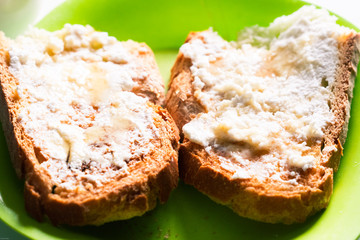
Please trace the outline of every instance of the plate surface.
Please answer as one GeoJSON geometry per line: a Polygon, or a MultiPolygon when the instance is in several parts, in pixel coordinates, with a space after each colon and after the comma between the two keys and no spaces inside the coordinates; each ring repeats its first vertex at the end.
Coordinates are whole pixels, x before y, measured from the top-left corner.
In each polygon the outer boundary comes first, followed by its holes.
{"type": "MultiPolygon", "coordinates": [[[[187,239],[344,239],[355,239],[360,233],[360,134],[360,87],[355,87],[349,132],[340,168],[335,177],[334,194],[327,209],[308,219],[305,223],[288,226],[277,224],[265,224],[239,217],[226,207],[216,204],[193,188],[180,182],[178,188],[172,193],[168,202],[143,216],[126,221],[120,221],[106,224],[100,227],[54,227],[48,222],[38,223],[25,213],[23,198],[23,182],[17,179],[11,165],[3,134],[0,134],[0,217],[5,223],[26,236],[35,239],[187,239]]],[[[204,30],[211,26],[227,40],[236,39],[236,33],[244,27],[256,24],[265,26],[280,15],[289,14],[306,3],[293,0],[222,0],[184,0],[180,1],[158,0],[154,1],[126,0],[68,0],[42,20],[37,26],[51,30],[60,29],[66,23],[90,24],[98,30],[105,31],[121,40],[131,39],[145,42],[153,49],[165,80],[168,80],[170,69],[175,59],[177,51],[190,31],[204,30]]],[[[341,25],[356,28],[343,20],[338,20],[341,25]]]]}

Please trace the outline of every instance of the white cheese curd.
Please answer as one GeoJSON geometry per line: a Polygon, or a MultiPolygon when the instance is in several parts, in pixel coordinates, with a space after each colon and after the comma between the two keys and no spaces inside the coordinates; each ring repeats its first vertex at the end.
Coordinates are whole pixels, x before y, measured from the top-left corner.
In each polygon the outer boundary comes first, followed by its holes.
{"type": "MultiPolygon", "coordinates": [[[[276,154],[278,161],[284,161],[288,166],[306,169],[313,167],[314,156],[309,153],[310,148],[306,144],[306,140],[321,141],[325,127],[335,118],[329,107],[329,102],[333,95],[331,89],[335,80],[336,68],[339,61],[338,52],[338,38],[352,31],[336,24],[336,17],[330,16],[327,11],[317,9],[312,6],[305,6],[293,14],[276,19],[268,28],[256,27],[246,29],[240,34],[237,42],[227,42],[211,29],[200,33],[202,39],[196,38],[183,45],[180,50],[184,57],[191,59],[192,65],[190,69],[194,79],[193,86],[197,100],[205,107],[206,112],[199,115],[183,127],[183,131],[186,138],[205,147],[212,146],[220,146],[224,147],[229,143],[245,144],[251,149],[270,153],[262,156],[262,160],[269,158],[271,154],[276,154]]],[[[253,173],[249,171],[237,170],[234,176],[240,178],[246,178],[253,173]]]]}
{"type": "MultiPolygon", "coordinates": [[[[157,130],[153,124],[152,111],[147,105],[147,100],[129,91],[138,84],[132,79],[142,78],[145,73],[139,71],[135,57],[119,41],[103,32],[96,32],[91,26],[71,25],[67,24],[62,30],[51,32],[34,28],[11,43],[10,56],[10,71],[19,81],[17,88],[18,95],[27,102],[21,112],[19,118],[27,133],[32,139],[35,146],[41,149],[41,154],[52,161],[47,161],[40,163],[48,170],[55,182],[60,186],[68,189],[75,188],[78,179],[88,179],[101,186],[100,178],[94,175],[91,179],[86,176],[84,169],[90,168],[94,169],[117,168],[126,173],[128,160],[146,154],[149,150],[150,142],[157,130]],[[74,179],[68,179],[66,183],[61,182],[75,172],[74,179]],[[136,144],[137,151],[132,150],[132,144],[136,144]]],[[[116,174],[108,171],[109,179],[111,174],[116,174]]]]}

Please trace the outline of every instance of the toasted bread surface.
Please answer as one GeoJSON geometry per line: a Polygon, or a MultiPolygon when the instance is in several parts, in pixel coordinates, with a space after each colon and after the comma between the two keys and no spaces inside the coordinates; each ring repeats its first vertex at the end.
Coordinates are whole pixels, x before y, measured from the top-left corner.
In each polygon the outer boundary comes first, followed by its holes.
{"type": "MultiPolygon", "coordinates": [[[[228,142],[216,147],[210,148],[194,142],[184,137],[179,153],[179,161],[180,177],[186,183],[192,185],[218,203],[228,206],[241,216],[265,222],[290,224],[296,222],[303,222],[307,217],[324,208],[328,205],[332,193],[333,181],[333,174],[338,168],[342,152],[342,146],[345,142],[350,109],[350,105],[359,56],[359,35],[353,32],[338,39],[339,61],[337,65],[332,89],[333,95],[329,101],[329,106],[334,116],[334,120],[327,125],[321,141],[308,141],[308,146],[315,159],[311,168],[295,168],[290,166],[284,167],[280,166],[278,161],[268,162],[264,161],[260,158],[264,152],[256,151],[249,145],[245,145],[245,149],[249,149],[252,153],[245,161],[240,164],[240,168],[250,169],[255,172],[266,172],[272,169],[281,176],[281,180],[270,177],[260,178],[256,176],[247,176],[233,177],[236,175],[235,168],[224,166],[231,157],[230,151],[243,151],[244,146],[232,148],[228,147],[233,144],[228,142]],[[293,180],[293,172],[299,173],[296,184],[293,180]]],[[[191,59],[185,57],[181,50],[171,71],[171,79],[165,105],[180,129],[192,120],[207,112],[207,106],[196,97],[198,89],[194,88],[195,80],[191,68],[193,64],[191,59]]],[[[203,32],[191,32],[185,42],[200,41],[204,42],[213,40],[204,40],[203,32]]]]}
{"type": "MultiPolygon", "coordinates": [[[[150,131],[152,137],[143,142],[131,142],[129,151],[134,153],[129,157],[125,159],[125,166],[112,164],[104,168],[92,166],[92,160],[85,159],[80,169],[72,168],[70,150],[65,164],[57,159],[44,153],[45,147],[41,147],[27,129],[20,115],[31,103],[26,92],[20,95],[18,87],[21,83],[10,70],[11,64],[11,41],[1,35],[0,44],[0,60],[1,100],[0,115],[4,132],[8,145],[10,156],[18,176],[25,179],[25,187],[24,192],[26,209],[32,217],[40,221],[46,215],[53,224],[82,225],[99,225],[111,221],[126,219],[141,215],[155,207],[158,200],[162,203],[166,202],[171,191],[177,186],[178,178],[178,147],[179,135],[177,127],[168,112],[157,104],[161,104],[164,96],[163,83],[152,52],[144,43],[123,42],[124,47],[136,60],[135,71],[140,73],[141,78],[131,79],[136,83],[130,92],[123,92],[133,99],[140,99],[142,106],[133,106],[134,109],[147,111],[149,117],[146,131],[150,131]],[[65,175],[60,174],[56,169],[64,164],[65,168],[60,169],[65,175]],[[141,148],[148,149],[141,152],[141,148]]],[[[119,114],[142,114],[133,110],[119,114]]],[[[128,141],[126,133],[133,130],[125,130],[123,138],[128,141]]],[[[104,144],[100,139],[107,138],[103,134],[99,139],[99,143],[104,144]]],[[[95,108],[95,114],[102,113],[95,108]]],[[[115,126],[111,131],[117,131],[115,126]]],[[[113,132],[104,132],[108,135],[113,132]]]]}

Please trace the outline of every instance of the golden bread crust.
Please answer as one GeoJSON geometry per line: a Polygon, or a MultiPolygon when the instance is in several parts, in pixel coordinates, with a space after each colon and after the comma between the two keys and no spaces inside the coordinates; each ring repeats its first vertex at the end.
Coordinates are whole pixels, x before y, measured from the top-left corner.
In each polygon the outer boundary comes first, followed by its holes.
{"type": "Polygon", "coordinates": [[[139,68],[137,71],[143,71],[149,73],[142,78],[138,79],[133,79],[138,85],[131,90],[137,95],[148,99],[155,104],[162,105],[164,101],[164,86],[162,78],[157,64],[153,53],[149,46],[144,43],[139,43],[131,41],[123,42],[123,46],[128,49],[129,53],[135,53],[137,56],[136,62],[137,60],[139,68]],[[143,49],[138,56],[139,48],[143,49]]]}
{"type": "MultiPolygon", "coordinates": [[[[190,69],[192,60],[185,58],[180,52],[171,71],[170,81],[167,94],[166,93],[165,106],[166,108],[174,119],[179,129],[181,130],[183,126],[196,116],[199,113],[205,111],[205,108],[198,102],[194,96],[194,90],[192,86],[193,78],[190,69]]],[[[197,36],[195,32],[190,33],[185,42],[189,41],[197,36]]],[[[181,137],[183,133],[180,131],[181,137]]]]}

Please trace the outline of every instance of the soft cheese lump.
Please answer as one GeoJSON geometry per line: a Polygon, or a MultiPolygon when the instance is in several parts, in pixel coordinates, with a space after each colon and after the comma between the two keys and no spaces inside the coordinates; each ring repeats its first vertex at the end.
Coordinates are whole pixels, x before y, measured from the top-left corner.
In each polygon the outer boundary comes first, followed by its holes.
{"type": "Polygon", "coordinates": [[[102,184],[94,172],[90,180],[86,171],[96,169],[119,169],[126,173],[128,160],[147,154],[150,141],[156,134],[156,129],[153,123],[151,108],[147,107],[147,100],[129,91],[138,84],[132,79],[143,78],[146,73],[136,70],[137,64],[134,54],[129,52],[122,44],[113,37],[109,37],[107,33],[95,31],[91,26],[71,25],[67,24],[62,30],[53,32],[37,29],[32,29],[22,36],[17,38],[11,45],[10,53],[10,71],[19,81],[16,91],[19,98],[24,100],[25,107],[20,112],[18,121],[22,123],[27,134],[34,141],[35,152],[42,165],[47,169],[60,187],[69,188],[74,188],[79,180],[85,178],[90,182],[94,182],[98,185],[102,184]],[[65,182],[66,176],[75,173],[76,177],[65,182]],[[73,173],[68,171],[69,167],[73,173]]]}
{"type": "MultiPolygon", "coordinates": [[[[314,158],[307,141],[317,142],[321,141],[325,128],[334,118],[329,105],[332,94],[331,89],[335,80],[336,68],[339,61],[337,38],[351,30],[336,25],[336,17],[330,16],[327,11],[317,9],[312,6],[306,6],[291,15],[278,18],[266,28],[256,26],[245,30],[240,34],[237,42],[227,42],[211,29],[200,33],[200,37],[192,40],[182,46],[180,50],[184,57],[191,59],[192,65],[190,69],[193,76],[193,87],[195,91],[195,96],[206,109],[206,113],[202,113],[183,127],[184,135],[191,141],[208,148],[214,147],[219,149],[229,144],[236,144],[253,150],[268,153],[263,155],[263,160],[280,159],[286,164],[291,167],[307,169],[313,166],[314,158]]],[[[244,153],[227,150],[239,162],[245,161],[244,153]]],[[[252,175],[242,169],[233,174],[237,178],[247,178],[252,175]]]]}

